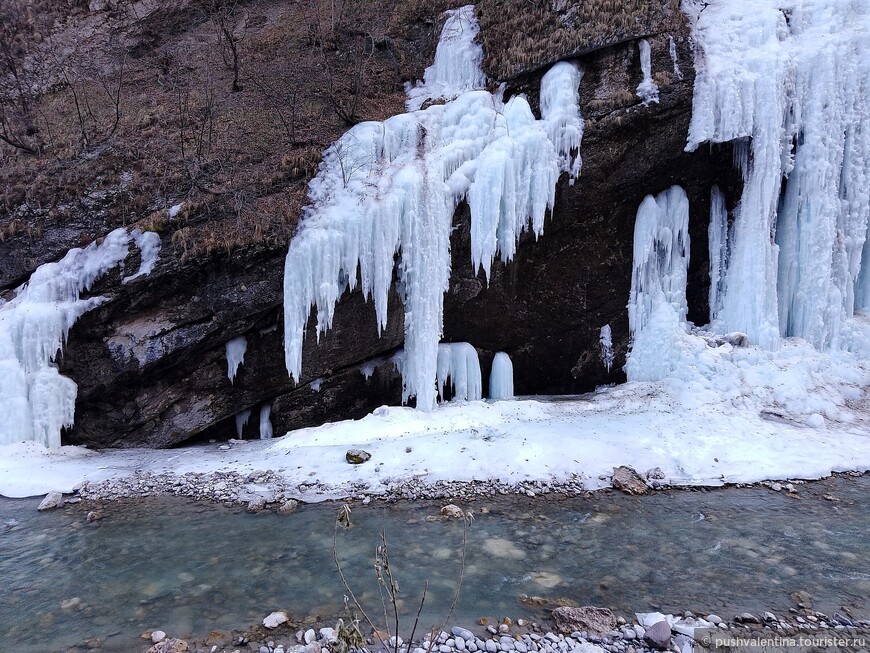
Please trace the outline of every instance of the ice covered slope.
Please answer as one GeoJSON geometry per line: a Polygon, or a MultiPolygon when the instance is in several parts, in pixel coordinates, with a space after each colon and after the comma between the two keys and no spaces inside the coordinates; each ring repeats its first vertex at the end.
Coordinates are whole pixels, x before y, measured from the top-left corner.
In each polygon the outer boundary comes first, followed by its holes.
{"type": "Polygon", "coordinates": [[[684,7],[694,27],[697,77],[687,150],[704,143],[750,139],[743,196],[735,215],[715,328],[725,331],[745,331],[754,343],[771,348],[778,346],[780,336],[800,335],[819,347],[857,347],[853,311],[869,304],[870,250],[865,246],[870,210],[870,0],[686,0],[684,7]]]}
{"type": "Polygon", "coordinates": [[[91,288],[94,282],[111,269],[122,264],[128,254],[131,241],[143,247],[140,270],[134,277],[153,268],[159,248],[153,238],[135,230],[131,233],[119,228],[107,235],[100,244],[93,243],[85,248],[71,250],[59,261],[40,266],[12,300],[0,306],[0,445],[23,441],[36,441],[48,447],[60,447],[61,428],[73,425],[76,388],[75,382],[60,375],[53,361],[61,350],[69,330],[78,318],[104,301],[103,297],[80,298],[81,293],[91,288]]]}
{"type": "MultiPolygon", "coordinates": [[[[405,397],[416,396],[419,409],[430,410],[436,405],[438,346],[442,333],[443,293],[447,290],[451,267],[449,240],[454,210],[460,201],[467,200],[471,214],[472,263],[487,274],[497,253],[505,261],[513,256],[520,233],[527,229],[541,235],[546,211],[552,209],[560,169],[579,170],[580,117],[577,88],[581,74],[573,64],[562,62],[552,67],[542,79],[541,96],[547,99],[542,119],[537,121],[523,95],[504,102],[500,95],[481,90],[467,91],[445,104],[395,116],[383,122],[365,122],[354,127],[326,150],[319,172],[308,188],[310,202],[288,249],[284,281],[286,366],[293,379],[300,380],[303,337],[311,306],[316,306],[319,333],[331,327],[335,305],[342,293],[361,284],[364,294],[373,298],[380,329],[386,324],[387,299],[397,256],[400,293],[405,306],[405,358],[402,368],[405,397]]],[[[466,47],[463,40],[443,40],[438,47],[437,60],[445,48],[466,47]]]]}

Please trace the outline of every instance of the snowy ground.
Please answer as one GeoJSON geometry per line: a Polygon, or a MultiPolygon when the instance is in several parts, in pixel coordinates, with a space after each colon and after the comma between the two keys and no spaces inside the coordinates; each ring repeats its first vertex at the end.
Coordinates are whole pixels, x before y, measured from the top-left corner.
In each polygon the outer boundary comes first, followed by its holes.
{"type": "Polygon", "coordinates": [[[686,336],[685,346],[704,349],[684,354],[699,361],[694,370],[682,366],[678,376],[654,383],[634,382],[579,397],[533,398],[489,403],[482,401],[444,405],[430,415],[407,408],[383,407],[363,419],[298,430],[279,438],[169,450],[115,450],[95,452],[73,446],[49,451],[32,442],[0,447],[0,494],[11,497],[38,495],[53,490],[69,491],[84,479],[94,482],[131,475],[138,470],[154,474],[270,470],[283,477],[287,487],[305,486],[296,497],[310,501],[346,496],[354,485],[369,482],[369,493],[385,492],[390,484],[416,477],[423,482],[493,480],[511,484],[529,480],[567,481],[576,475],[589,490],[607,486],[614,466],[629,465],[642,472],[659,466],[669,483],[677,485],[716,485],[791,478],[818,479],[833,471],[870,470],[870,402],[865,394],[870,381],[870,361],[846,353],[821,355],[803,341],[790,340],[776,353],[755,348],[709,347],[697,336],[686,336]],[[372,453],[372,460],[361,465],[348,465],[344,456],[348,448],[362,448],[372,453]]]}

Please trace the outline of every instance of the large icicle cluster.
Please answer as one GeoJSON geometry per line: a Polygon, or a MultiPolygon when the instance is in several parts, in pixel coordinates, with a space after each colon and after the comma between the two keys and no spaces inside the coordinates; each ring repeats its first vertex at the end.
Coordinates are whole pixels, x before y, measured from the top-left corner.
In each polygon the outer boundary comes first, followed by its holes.
{"type": "MultiPolygon", "coordinates": [[[[395,116],[383,122],[365,122],[354,127],[326,150],[319,172],[309,187],[310,203],[290,244],[285,267],[285,351],[287,368],[293,379],[300,380],[303,337],[311,306],[317,306],[318,333],[331,327],[335,305],[342,293],[361,284],[365,296],[373,297],[379,328],[386,326],[388,297],[396,256],[405,315],[405,360],[402,367],[405,397],[416,396],[418,409],[431,410],[436,402],[436,382],[443,313],[443,293],[447,290],[451,266],[449,242],[453,214],[459,202],[466,199],[471,210],[472,263],[487,274],[497,253],[506,261],[513,256],[520,233],[526,229],[541,235],[546,211],[552,209],[560,167],[579,171],[578,147],[582,133],[578,99],[579,70],[570,63],[559,63],[544,76],[541,93],[546,109],[542,120],[536,120],[524,96],[515,96],[505,103],[500,96],[479,89],[466,92],[445,104],[395,116]]],[[[450,84],[458,91],[476,86],[480,68],[466,67],[450,84]]],[[[449,50],[468,46],[462,38],[441,40],[435,60],[450,60],[449,50]]],[[[450,15],[472,23],[474,13],[467,8],[450,15]]]]}
{"type": "Polygon", "coordinates": [[[445,389],[448,385],[448,379],[455,400],[468,401],[482,399],[482,378],[478,354],[473,346],[465,342],[439,344],[438,349],[437,376],[438,392],[442,399],[445,397],[445,389]]]}
{"type": "Polygon", "coordinates": [[[694,26],[694,37],[698,46],[694,103],[688,150],[706,141],[724,142],[750,138],[748,165],[744,169],[744,192],[734,217],[719,311],[714,326],[722,331],[744,331],[756,345],[777,348],[780,336],[799,335],[819,347],[851,347],[849,320],[855,309],[870,306],[870,249],[866,246],[870,200],[870,6],[869,0],[705,0],[684,3],[694,26]]]}
{"type": "Polygon", "coordinates": [[[639,207],[635,222],[632,280],[628,309],[632,345],[625,368],[628,380],[648,381],[663,378],[673,371],[680,361],[680,334],[686,331],[687,302],[686,297],[687,272],[690,253],[688,228],[689,206],[685,191],[680,186],[674,186],[657,196],[647,196],[639,207]]]}
{"type": "Polygon", "coordinates": [[[130,233],[123,229],[117,229],[106,236],[100,244],[93,243],[85,248],[72,249],[59,261],[40,266],[12,300],[0,306],[0,445],[23,441],[36,441],[48,447],[60,447],[61,428],[72,426],[77,388],[73,381],[61,375],[53,361],[61,350],[70,329],[79,317],[106,301],[104,297],[80,298],[81,293],[91,288],[94,282],[111,269],[123,263],[129,252],[130,243],[144,244],[139,274],[152,268],[159,249],[154,240],[137,230],[130,233]]]}

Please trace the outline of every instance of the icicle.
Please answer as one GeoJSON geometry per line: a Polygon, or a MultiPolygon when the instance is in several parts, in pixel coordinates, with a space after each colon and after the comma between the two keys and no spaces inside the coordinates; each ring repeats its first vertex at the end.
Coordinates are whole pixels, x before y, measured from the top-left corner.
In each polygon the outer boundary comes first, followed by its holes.
{"type": "Polygon", "coordinates": [[[555,146],[560,158],[560,170],[569,174],[569,184],[573,185],[576,178],[580,175],[582,160],[579,152],[582,141],[584,123],[579,108],[579,86],[583,76],[583,71],[579,64],[563,61],[553,65],[542,78],[540,93],[540,102],[542,118],[545,123],[550,140],[555,146]]]}
{"type": "Polygon", "coordinates": [[[676,43],[673,36],[669,36],[669,53],[673,63],[673,73],[676,80],[682,80],[684,77],[679,65],[678,60],[677,54],[676,43]]]}
{"type": "Polygon", "coordinates": [[[687,272],[690,252],[688,229],[689,204],[685,192],[680,186],[674,186],[655,197],[647,195],[638,209],[635,226],[632,281],[628,309],[632,345],[625,368],[628,380],[648,381],[661,379],[674,370],[680,360],[679,337],[687,330],[686,315],[687,311],[686,292],[687,272]]]}
{"type": "Polygon", "coordinates": [[[643,78],[636,91],[636,95],[642,99],[644,107],[654,102],[659,104],[659,91],[658,86],[652,81],[651,66],[651,49],[647,39],[641,39],[638,43],[640,54],[641,66],[643,78]]]}
{"type": "Polygon", "coordinates": [[[600,328],[599,341],[601,359],[609,375],[611,371],[614,359],[614,354],[612,340],[612,333],[610,325],[608,324],[600,328]]]}
{"type": "Polygon", "coordinates": [[[309,386],[313,392],[318,393],[320,392],[322,384],[324,379],[322,377],[318,377],[318,378],[310,382],[309,386]]]}
{"type": "Polygon", "coordinates": [[[512,362],[508,354],[504,352],[497,352],[494,358],[489,383],[489,397],[493,400],[510,400],[514,398],[514,393],[513,370],[512,362]]]}
{"type": "Polygon", "coordinates": [[[378,365],[376,361],[366,361],[360,368],[361,373],[367,381],[371,378],[377,368],[378,365]]]}
{"type": "Polygon", "coordinates": [[[238,439],[243,439],[243,434],[244,428],[247,424],[249,420],[252,411],[249,408],[237,414],[235,418],[236,431],[238,439]]]}
{"type": "Polygon", "coordinates": [[[479,33],[479,26],[475,16],[473,5],[467,5],[457,9],[445,12],[446,18],[436,50],[434,63],[424,71],[424,81],[415,85],[407,83],[405,89],[408,96],[405,107],[409,111],[415,111],[420,109],[426,101],[438,99],[452,99],[465,92],[485,88],[487,80],[481,69],[483,54],[482,47],[474,41],[479,33]]]}
{"type": "Polygon", "coordinates": [[[228,341],[225,346],[226,354],[226,358],[228,366],[227,376],[232,383],[239,367],[243,363],[247,348],[247,341],[245,336],[239,336],[228,341]]]}
{"type": "MultiPolygon", "coordinates": [[[[404,400],[416,395],[418,409],[433,410],[437,399],[436,377],[443,316],[443,293],[448,289],[451,266],[449,243],[453,211],[464,198],[471,210],[472,263],[487,274],[496,253],[506,262],[513,256],[519,236],[527,228],[540,236],[546,211],[552,210],[561,162],[580,170],[574,150],[579,146],[578,68],[561,63],[547,82],[548,118],[536,121],[524,96],[515,96],[504,105],[500,97],[481,90],[467,92],[445,104],[393,117],[381,123],[367,122],[355,126],[328,149],[315,179],[309,185],[310,203],[289,246],[284,277],[286,366],[293,379],[300,380],[302,344],[311,305],[317,308],[317,334],[331,327],[336,302],[346,286],[353,291],[359,279],[365,297],[372,297],[380,330],[387,322],[387,302],[397,254],[400,295],[405,307],[405,353],[401,364],[404,400]],[[575,86],[555,89],[556,82],[575,86]]],[[[473,12],[466,11],[467,20],[473,20],[473,12]]]]}
{"type": "Polygon", "coordinates": [[[141,254],[141,262],[138,270],[135,274],[126,277],[122,279],[122,283],[126,284],[140,277],[149,275],[153,270],[158,260],[161,247],[161,243],[159,235],[154,232],[143,232],[139,229],[135,229],[131,232],[131,236],[135,243],[141,254]]]}
{"type": "MultiPolygon", "coordinates": [[[[95,281],[112,269],[121,265],[128,254],[131,237],[125,229],[118,229],[108,234],[99,245],[95,242],[83,249],[72,249],[59,261],[42,265],[32,274],[28,282],[19,288],[14,299],[0,305],[0,445],[23,441],[36,441],[48,447],[60,447],[61,428],[73,426],[77,388],[74,382],[60,375],[53,361],[62,349],[68,333],[78,318],[106,301],[104,297],[79,298],[82,292],[90,289],[95,281]]],[[[152,253],[142,252],[143,263],[152,258],[152,253]]]]}
{"type": "Polygon", "coordinates": [[[273,428],[270,419],[271,405],[267,403],[262,405],[260,411],[260,423],[259,425],[260,439],[269,439],[273,437],[273,428]]]}
{"type": "Polygon", "coordinates": [[[722,298],[724,290],[724,280],[727,267],[728,217],[724,196],[718,187],[714,185],[711,191],[711,206],[710,223],[708,229],[709,257],[709,275],[710,279],[709,298],[710,324],[715,322],[722,308],[722,298]]]}

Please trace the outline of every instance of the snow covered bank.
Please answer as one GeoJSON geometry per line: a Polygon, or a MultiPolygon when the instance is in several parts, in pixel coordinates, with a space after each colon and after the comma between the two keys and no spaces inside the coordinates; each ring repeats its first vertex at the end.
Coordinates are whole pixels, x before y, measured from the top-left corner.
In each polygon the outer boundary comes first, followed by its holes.
{"type": "MultiPolygon", "coordinates": [[[[870,470],[870,403],[861,391],[870,381],[870,364],[846,353],[823,357],[805,342],[789,339],[777,353],[751,347],[738,349],[727,343],[691,355],[710,374],[669,378],[658,382],[633,382],[586,396],[548,400],[544,398],[492,403],[480,401],[442,405],[430,414],[403,407],[381,408],[363,419],[298,430],[280,438],[164,451],[138,450],[91,452],[69,446],[51,452],[32,443],[6,446],[0,450],[0,494],[11,496],[35,495],[54,489],[71,490],[78,482],[130,476],[139,471],[180,476],[189,473],[274,471],[299,499],[314,501],[363,492],[377,494],[413,478],[429,485],[443,480],[520,482],[538,480],[566,482],[578,477],[589,490],[608,486],[613,467],[628,464],[642,472],[658,466],[666,477],[663,482],[682,485],[707,485],[791,478],[820,478],[834,471],[870,470]],[[364,448],[373,458],[363,465],[348,465],[344,456],[348,448],[364,448]]],[[[685,335],[692,347],[704,338],[685,335]]]]}

